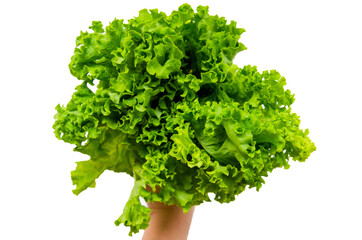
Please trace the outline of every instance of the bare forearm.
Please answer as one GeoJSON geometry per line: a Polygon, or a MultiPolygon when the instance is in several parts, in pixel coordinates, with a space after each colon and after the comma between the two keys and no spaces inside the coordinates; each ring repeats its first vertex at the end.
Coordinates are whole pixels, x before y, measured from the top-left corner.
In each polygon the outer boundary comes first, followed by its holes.
{"type": "Polygon", "coordinates": [[[148,227],[145,231],[142,240],[187,240],[187,238],[191,223],[194,210],[194,206],[187,213],[183,213],[182,208],[174,205],[170,206],[159,202],[155,202],[153,203],[148,203],[148,207],[153,211],[150,214],[151,219],[148,227]]]}

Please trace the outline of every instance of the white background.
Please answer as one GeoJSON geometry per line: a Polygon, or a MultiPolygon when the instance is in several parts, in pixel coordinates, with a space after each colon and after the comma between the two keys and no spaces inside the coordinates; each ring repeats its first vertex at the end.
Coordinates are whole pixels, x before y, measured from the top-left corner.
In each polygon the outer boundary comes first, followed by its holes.
{"type": "MultiPolygon", "coordinates": [[[[301,127],[310,129],[310,137],[318,148],[305,163],[292,162],[289,170],[277,169],[266,179],[266,183],[258,193],[253,189],[247,190],[229,204],[207,203],[197,206],[190,231],[189,240],[209,239],[286,239],[362,239],[361,227],[362,223],[361,191],[362,187],[362,140],[361,116],[362,64],[362,16],[358,2],[349,0],[331,1],[231,1],[188,1],[195,10],[198,5],[210,5],[210,12],[238,22],[238,26],[246,29],[240,40],[249,48],[237,56],[234,62],[240,66],[248,64],[257,65],[259,70],[276,69],[287,79],[287,87],[295,94],[296,100],[291,109],[301,116],[301,127]]],[[[0,137],[0,239],[85,239],[90,240],[142,239],[142,232],[131,238],[127,235],[129,229],[123,226],[116,227],[113,223],[120,215],[130,193],[133,182],[129,175],[106,172],[99,178],[95,189],[89,189],[78,196],[73,195],[70,173],[75,167],[75,161],[87,160],[87,156],[72,151],[72,146],[56,139],[52,129],[54,109],[58,103],[66,104],[79,81],[70,75],[68,65],[75,46],[75,39],[81,30],[85,31],[93,20],[100,20],[106,25],[115,18],[128,19],[138,15],[139,10],[145,8],[157,8],[169,14],[185,1],[113,1],[109,0],[95,1],[35,1],[3,1],[0,5],[0,137]]]]}

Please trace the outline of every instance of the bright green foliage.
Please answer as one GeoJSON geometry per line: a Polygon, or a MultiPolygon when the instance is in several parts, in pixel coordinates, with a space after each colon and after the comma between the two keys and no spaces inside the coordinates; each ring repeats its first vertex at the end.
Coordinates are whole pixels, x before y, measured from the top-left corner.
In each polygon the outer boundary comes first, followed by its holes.
{"type": "Polygon", "coordinates": [[[208,194],[214,192],[216,202],[229,202],[246,189],[254,187],[259,190],[269,172],[278,167],[289,168],[289,158],[304,162],[316,148],[308,137],[308,131],[299,129],[300,118],[289,109],[295,98],[290,91],[284,89],[286,80],[275,70],[259,73],[255,67],[249,66],[239,68],[231,62],[237,53],[246,49],[239,39],[244,30],[236,27],[236,22],[227,23],[224,18],[208,15],[208,7],[199,6],[195,13],[189,5],[185,4],[168,16],[157,10],[141,10],[139,16],[126,22],[116,19],[104,29],[100,22],[93,22],[92,33],[82,32],[76,40],[76,47],[69,66],[71,73],[82,81],[66,107],[58,105],[54,127],[56,138],[76,145],[75,150],[90,156],[90,160],[77,163],[77,167],[71,175],[76,188],[73,193],[78,194],[89,187],[95,187],[95,180],[106,170],[125,172],[134,177],[135,185],[121,217],[116,222],[117,226],[122,223],[131,228],[130,235],[148,226],[150,209],[140,204],[140,196],[146,201],[159,201],[169,204],[177,204],[187,211],[193,206],[210,200],[208,194]],[[99,80],[95,94],[88,88],[95,79],[99,80]],[[156,191],[156,186],[162,189],[157,193],[145,190],[147,185],[156,191]]]}

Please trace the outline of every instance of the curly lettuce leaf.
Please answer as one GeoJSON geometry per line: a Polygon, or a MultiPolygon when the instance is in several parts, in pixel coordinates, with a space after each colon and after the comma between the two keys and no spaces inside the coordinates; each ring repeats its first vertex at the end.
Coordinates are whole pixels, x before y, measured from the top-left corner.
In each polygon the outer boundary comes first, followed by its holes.
{"type": "Polygon", "coordinates": [[[139,197],[139,186],[136,180],[129,199],[126,204],[124,208],[123,213],[115,222],[115,225],[120,226],[118,225],[123,224],[126,226],[130,227],[130,231],[129,234],[131,237],[133,233],[138,233],[140,229],[146,229],[150,220],[150,216],[149,215],[151,211],[151,210],[141,204],[139,197]]]}
{"type": "Polygon", "coordinates": [[[90,160],[86,161],[77,162],[77,167],[71,174],[72,181],[76,188],[73,192],[77,195],[89,187],[95,187],[95,180],[106,170],[110,170],[116,172],[125,172],[132,176],[133,176],[133,166],[141,157],[144,150],[142,145],[136,143],[127,137],[127,135],[118,130],[114,130],[104,127],[100,129],[101,133],[99,138],[93,139],[89,139],[86,144],[75,148],[74,150],[90,156],[90,160]]]}

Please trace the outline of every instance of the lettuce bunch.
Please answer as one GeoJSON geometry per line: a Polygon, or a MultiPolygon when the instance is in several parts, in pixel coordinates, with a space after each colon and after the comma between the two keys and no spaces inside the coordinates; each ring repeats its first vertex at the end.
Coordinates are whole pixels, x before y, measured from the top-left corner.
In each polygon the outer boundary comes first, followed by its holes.
{"type": "Polygon", "coordinates": [[[134,178],[134,186],[122,215],[115,221],[116,225],[123,224],[130,227],[130,235],[148,227],[150,209],[140,204],[140,196],[146,201],[157,201],[180,206],[186,212],[193,206],[210,200],[209,193],[213,193],[216,201],[223,203],[232,201],[247,188],[260,189],[268,172],[280,167],[289,168],[288,160],[305,161],[316,148],[308,137],[308,130],[299,129],[300,119],[290,108],[295,96],[283,88],[287,82],[276,70],[259,72],[256,67],[248,66],[241,68],[232,63],[235,55],[246,48],[238,39],[245,30],[237,27],[235,22],[228,23],[223,17],[209,15],[207,7],[199,6],[196,12],[186,3],[169,15],[154,9],[149,11],[145,9],[140,11],[138,16],[126,22],[116,19],[104,28],[101,22],[95,20],[90,27],[91,32],[83,32],[76,38],[76,47],[69,66],[71,74],[81,81],[68,104],[64,106],[58,105],[53,128],[57,138],[77,146],[74,150],[90,156],[90,160],[78,162],[70,177],[77,188],[72,191],[77,195],[89,187],[95,187],[95,180],[106,170],[126,173],[134,178]],[[89,87],[97,82],[97,89],[94,93],[89,87]]]}

